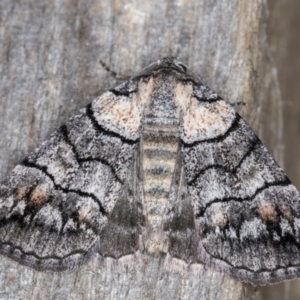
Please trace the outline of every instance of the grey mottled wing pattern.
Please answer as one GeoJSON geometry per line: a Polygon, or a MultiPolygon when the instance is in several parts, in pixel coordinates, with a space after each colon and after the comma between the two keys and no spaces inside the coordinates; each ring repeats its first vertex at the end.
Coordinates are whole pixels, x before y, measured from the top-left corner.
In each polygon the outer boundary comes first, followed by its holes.
{"type": "Polygon", "coordinates": [[[206,87],[194,85],[193,90],[193,95],[197,100],[197,109],[202,112],[206,110],[215,112],[220,104],[228,107],[227,119],[223,118],[223,126],[218,130],[211,132],[209,127],[203,127],[187,140],[184,129],[182,133],[182,153],[188,193],[193,206],[196,231],[199,237],[198,254],[191,257],[195,262],[199,259],[212,268],[229,274],[241,280],[257,284],[265,284],[299,276],[300,272],[300,195],[284,173],[251,129],[241,117],[232,110],[229,104],[227,104],[206,87]]]}
{"type": "Polygon", "coordinates": [[[136,165],[136,150],[138,145],[139,131],[139,123],[135,124],[136,130],[132,135],[122,127],[123,124],[111,131],[109,120],[104,122],[102,118],[108,118],[103,112],[109,104],[111,114],[117,113],[114,105],[118,105],[123,102],[130,105],[132,101],[130,92],[132,88],[128,82],[111,92],[107,92],[73,117],[38,148],[21,164],[15,168],[9,178],[0,185],[0,253],[36,269],[43,270],[62,270],[84,261],[97,251],[104,256],[116,257],[135,252],[137,248],[138,232],[138,217],[135,181],[131,181],[136,165]],[[121,237],[117,228],[120,223],[131,233],[126,236],[121,237]],[[119,238],[119,246],[124,248],[119,252],[115,245],[111,245],[111,241],[115,242],[119,238]]]}
{"type": "Polygon", "coordinates": [[[186,267],[199,264],[255,284],[266,284],[300,276],[300,197],[299,193],[251,129],[233,108],[207,87],[197,83],[192,73],[174,58],[165,58],[151,65],[126,82],[96,99],[87,107],[74,116],[37,149],[21,164],[15,168],[9,178],[0,185],[0,253],[38,270],[61,270],[69,268],[90,258],[93,253],[116,259],[139,250],[154,254],[167,253],[167,261],[186,267]]]}
{"type": "Polygon", "coordinates": [[[194,212],[190,196],[187,190],[187,184],[185,176],[185,172],[182,163],[182,156],[180,152],[173,178],[172,186],[170,194],[170,205],[166,217],[164,229],[167,233],[169,241],[168,246],[168,254],[173,258],[181,260],[188,265],[192,263],[202,263],[198,253],[197,246],[199,237],[196,231],[194,212]]]}
{"type": "Polygon", "coordinates": [[[139,249],[139,239],[141,232],[141,228],[144,224],[143,217],[139,201],[139,192],[138,190],[139,186],[137,178],[138,166],[138,154],[135,158],[134,164],[127,174],[128,177],[125,183],[113,210],[103,231],[100,236],[98,253],[103,257],[109,257],[114,259],[118,259],[126,255],[135,254],[139,249]]]}

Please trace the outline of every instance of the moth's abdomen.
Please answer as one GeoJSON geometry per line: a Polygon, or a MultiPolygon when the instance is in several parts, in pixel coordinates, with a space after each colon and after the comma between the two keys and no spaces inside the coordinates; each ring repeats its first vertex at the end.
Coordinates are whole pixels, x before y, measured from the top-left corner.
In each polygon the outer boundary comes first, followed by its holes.
{"type": "Polygon", "coordinates": [[[150,252],[164,251],[166,239],[163,233],[163,222],[165,213],[169,203],[169,195],[178,154],[179,138],[179,130],[178,125],[170,125],[166,126],[147,124],[143,128],[142,151],[142,164],[143,176],[144,198],[145,209],[147,221],[147,237],[145,242],[147,250],[150,252]]]}

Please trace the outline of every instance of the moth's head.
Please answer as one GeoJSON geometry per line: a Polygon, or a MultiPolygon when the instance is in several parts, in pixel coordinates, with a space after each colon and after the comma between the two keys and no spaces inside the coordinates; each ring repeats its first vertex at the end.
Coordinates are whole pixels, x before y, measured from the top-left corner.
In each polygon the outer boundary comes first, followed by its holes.
{"type": "Polygon", "coordinates": [[[169,68],[174,69],[179,72],[182,73],[186,73],[187,71],[187,67],[182,63],[175,57],[166,57],[164,58],[163,58],[157,62],[158,68],[169,68]]]}
{"type": "Polygon", "coordinates": [[[165,57],[153,63],[147,67],[143,69],[132,77],[133,78],[141,77],[145,76],[149,76],[155,73],[165,70],[173,70],[179,73],[184,77],[194,80],[195,82],[202,83],[202,81],[200,77],[193,72],[185,65],[181,62],[175,57],[165,57]]]}
{"type": "Polygon", "coordinates": [[[132,77],[148,76],[155,72],[160,71],[164,69],[171,69],[183,74],[186,74],[188,69],[187,68],[184,64],[180,62],[177,58],[173,57],[165,57],[153,63],[147,67],[143,69],[132,77]]]}

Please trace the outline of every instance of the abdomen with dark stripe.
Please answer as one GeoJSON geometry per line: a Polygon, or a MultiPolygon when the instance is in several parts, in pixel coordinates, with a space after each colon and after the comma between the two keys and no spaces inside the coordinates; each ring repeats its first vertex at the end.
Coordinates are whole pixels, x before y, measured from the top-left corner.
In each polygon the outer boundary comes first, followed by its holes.
{"type": "Polygon", "coordinates": [[[147,220],[148,229],[146,241],[146,247],[149,252],[153,252],[164,251],[165,246],[165,239],[162,227],[163,227],[163,218],[169,203],[169,195],[178,154],[179,142],[179,128],[177,124],[163,125],[158,125],[151,122],[144,125],[142,137],[142,164],[143,176],[144,198],[145,209],[147,220]]]}

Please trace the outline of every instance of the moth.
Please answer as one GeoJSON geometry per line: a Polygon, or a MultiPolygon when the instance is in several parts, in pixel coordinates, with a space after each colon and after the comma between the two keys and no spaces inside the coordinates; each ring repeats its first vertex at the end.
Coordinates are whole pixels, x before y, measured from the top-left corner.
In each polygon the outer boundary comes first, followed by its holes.
{"type": "Polygon", "coordinates": [[[10,175],[0,186],[0,253],[22,264],[41,271],[59,271],[71,268],[86,261],[97,253],[102,257],[120,258],[138,253],[148,253],[182,261],[188,266],[201,265],[253,284],[265,284],[300,277],[300,198],[299,193],[248,125],[233,108],[202,82],[176,58],[164,58],[146,68],[117,87],[105,93],[72,117],[14,169],[10,175]]]}

